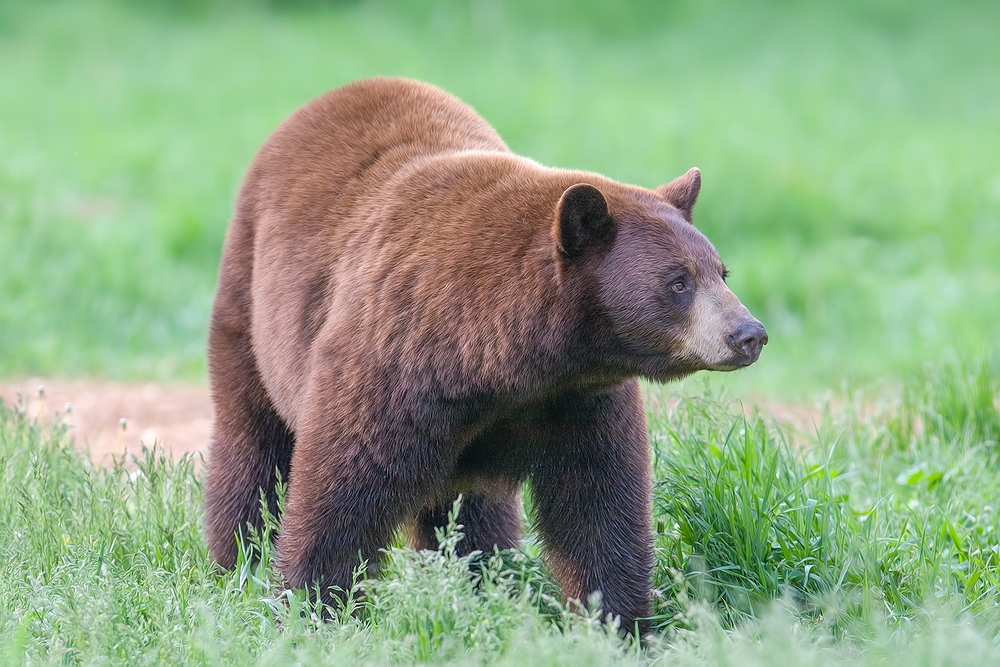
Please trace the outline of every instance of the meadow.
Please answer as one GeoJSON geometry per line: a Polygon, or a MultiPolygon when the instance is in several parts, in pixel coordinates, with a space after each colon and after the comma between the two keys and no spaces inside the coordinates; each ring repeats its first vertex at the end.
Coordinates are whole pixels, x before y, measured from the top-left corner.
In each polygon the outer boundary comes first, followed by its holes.
{"type": "Polygon", "coordinates": [[[514,551],[460,558],[453,553],[462,528],[453,525],[442,534],[439,552],[391,548],[382,577],[359,581],[350,602],[325,623],[301,591],[287,591],[271,566],[273,521],[245,544],[234,572],[215,571],[204,541],[200,461],[188,455],[176,463],[156,449],[110,467],[94,466],[67,437],[56,416],[46,425],[29,419],[15,407],[0,405],[0,658],[11,664],[431,664],[634,665],[985,665],[1000,659],[1000,552],[995,501],[1000,493],[1000,417],[994,401],[1000,386],[985,366],[931,370],[909,382],[901,403],[874,407],[866,401],[832,410],[814,432],[784,429],[765,416],[748,416],[718,397],[687,397],[671,408],[652,403],[650,429],[655,459],[656,633],[643,647],[620,639],[599,612],[580,615],[564,609],[531,535],[514,551]]]}
{"type": "Polygon", "coordinates": [[[519,551],[460,559],[449,549],[462,531],[450,530],[439,553],[391,549],[383,578],[360,582],[354,605],[323,624],[300,592],[286,591],[271,566],[267,534],[244,545],[245,558],[232,574],[213,570],[204,540],[200,459],[171,460],[156,449],[106,468],[90,463],[50,407],[38,422],[14,405],[0,405],[0,663],[58,664],[406,664],[983,665],[1000,658],[1000,540],[998,526],[1000,411],[1000,92],[994,34],[1000,6],[987,2],[755,2],[439,1],[11,0],[0,4],[0,379],[33,375],[204,383],[205,336],[221,245],[241,175],[268,132],[303,102],[348,81],[372,75],[403,75],[435,82],[475,106],[517,152],[554,166],[588,169],[652,188],[698,165],[705,179],[695,218],[733,271],[729,283],[771,334],[760,362],[743,372],[645,388],[655,466],[656,636],[643,646],[621,640],[599,615],[574,615],[563,609],[530,533],[519,551]],[[798,418],[777,422],[766,407],[789,407],[798,418]]]}

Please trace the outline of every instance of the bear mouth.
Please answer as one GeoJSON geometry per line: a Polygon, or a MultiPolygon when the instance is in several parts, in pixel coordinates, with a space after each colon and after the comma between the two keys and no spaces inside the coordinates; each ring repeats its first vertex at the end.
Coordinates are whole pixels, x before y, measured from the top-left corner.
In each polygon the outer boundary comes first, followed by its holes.
{"type": "Polygon", "coordinates": [[[711,363],[699,358],[690,357],[680,360],[669,355],[650,355],[645,358],[644,368],[639,374],[654,382],[664,383],[674,381],[699,371],[731,372],[742,369],[755,363],[759,357],[759,353],[751,356],[743,355],[733,355],[719,362],[711,363]]]}
{"type": "Polygon", "coordinates": [[[746,355],[742,354],[737,354],[718,364],[706,366],[706,370],[726,372],[733,371],[748,367],[758,361],[760,354],[759,350],[746,355]]]}

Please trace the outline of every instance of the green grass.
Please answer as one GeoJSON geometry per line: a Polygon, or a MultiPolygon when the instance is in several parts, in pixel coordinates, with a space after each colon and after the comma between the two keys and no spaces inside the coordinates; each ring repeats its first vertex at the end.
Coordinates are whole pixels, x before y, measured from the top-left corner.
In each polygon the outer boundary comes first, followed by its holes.
{"type": "Polygon", "coordinates": [[[621,180],[654,187],[696,164],[704,170],[705,188],[696,217],[734,271],[733,288],[768,327],[772,339],[760,363],[726,386],[788,396],[813,395],[830,386],[857,386],[962,354],[996,356],[1000,337],[1000,233],[1000,114],[1000,80],[995,75],[993,27],[1000,21],[999,5],[986,2],[711,3],[351,2],[152,2],[49,0],[5,3],[0,10],[0,301],[0,376],[40,374],[203,380],[206,325],[221,243],[241,174],[268,132],[297,106],[328,89],[373,74],[401,74],[436,82],[476,106],[517,151],[549,164],[598,170],[621,180]]]}
{"type": "Polygon", "coordinates": [[[321,622],[301,591],[285,591],[272,565],[268,531],[245,544],[235,572],[215,571],[204,542],[200,465],[190,457],[174,462],[151,450],[132,463],[101,467],[91,464],[55,425],[34,423],[16,408],[0,405],[0,660],[15,664],[306,664],[771,665],[984,665],[1000,659],[1000,554],[995,503],[1000,494],[1000,382],[988,366],[933,366],[908,380],[903,401],[875,406],[866,397],[828,412],[816,431],[782,431],[767,416],[744,417],[738,406],[710,397],[684,399],[672,411],[656,407],[650,415],[655,462],[656,636],[643,649],[619,640],[598,615],[580,616],[564,611],[530,537],[521,551],[468,559],[453,555],[461,528],[447,530],[438,553],[390,548],[383,577],[359,583],[358,595],[329,622],[321,622]]]}
{"type": "MultiPolygon", "coordinates": [[[[684,572],[694,576],[679,585],[696,587],[699,595],[710,600],[730,623],[755,616],[757,607],[783,594],[808,618],[822,618],[837,633],[856,634],[855,625],[874,612],[893,623],[912,616],[927,599],[946,600],[981,619],[1000,620],[1000,551],[994,504],[1000,492],[1000,420],[997,374],[984,365],[968,368],[946,367],[911,378],[901,404],[874,408],[863,395],[858,403],[822,417],[822,430],[787,437],[761,416],[747,422],[720,411],[714,403],[689,400],[680,411],[653,421],[652,430],[660,445],[656,448],[662,573],[684,572]]],[[[678,586],[665,578],[662,587],[678,586]]]]}

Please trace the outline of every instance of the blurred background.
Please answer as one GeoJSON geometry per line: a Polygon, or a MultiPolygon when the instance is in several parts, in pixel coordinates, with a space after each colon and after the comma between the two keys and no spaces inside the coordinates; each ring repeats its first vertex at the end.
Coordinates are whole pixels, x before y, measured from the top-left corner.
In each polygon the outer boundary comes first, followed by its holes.
{"type": "Polygon", "coordinates": [[[242,174],[267,134],[300,104],[344,83],[373,75],[404,75],[435,83],[472,104],[515,150],[548,165],[597,171],[619,180],[652,188],[698,165],[705,181],[695,218],[732,270],[731,287],[767,327],[771,338],[759,364],[738,374],[712,380],[736,391],[793,399],[895,379],[929,362],[971,357],[997,360],[1000,335],[1000,3],[883,0],[830,3],[777,1],[640,2],[500,0],[371,1],[7,0],[0,2],[0,378],[39,376],[204,383],[206,332],[222,241],[242,174]]]}

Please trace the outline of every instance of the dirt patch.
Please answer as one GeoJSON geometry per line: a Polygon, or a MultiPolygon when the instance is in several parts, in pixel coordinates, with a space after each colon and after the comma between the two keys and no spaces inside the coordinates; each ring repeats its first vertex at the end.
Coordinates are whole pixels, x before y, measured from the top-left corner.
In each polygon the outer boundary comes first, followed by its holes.
{"type": "MultiPolygon", "coordinates": [[[[137,383],[130,384],[88,380],[61,380],[49,378],[31,378],[24,381],[0,381],[0,396],[11,405],[20,401],[27,406],[31,416],[51,420],[56,413],[67,423],[78,446],[89,451],[93,460],[107,463],[112,455],[139,451],[141,442],[151,446],[155,441],[176,457],[185,452],[207,451],[213,420],[213,411],[207,387],[200,385],[137,383]],[[38,386],[45,386],[44,397],[39,397],[38,386]],[[119,421],[124,418],[126,423],[125,431],[121,430],[119,421]]],[[[818,408],[760,399],[744,402],[744,412],[750,417],[758,409],[785,426],[812,432],[823,417],[818,408]]],[[[655,395],[647,397],[651,409],[673,409],[676,401],[665,402],[655,395]]]]}
{"type": "Polygon", "coordinates": [[[10,404],[26,405],[31,416],[51,420],[57,413],[67,424],[78,446],[88,449],[93,461],[108,462],[113,455],[139,451],[141,442],[150,446],[155,442],[177,457],[183,452],[202,450],[208,446],[213,418],[212,406],[205,386],[143,383],[129,384],[88,380],[61,380],[49,378],[32,378],[27,380],[0,382],[0,397],[10,404]],[[44,386],[44,396],[39,396],[38,386],[44,386]],[[126,421],[124,432],[119,425],[123,417],[126,421]]]}

